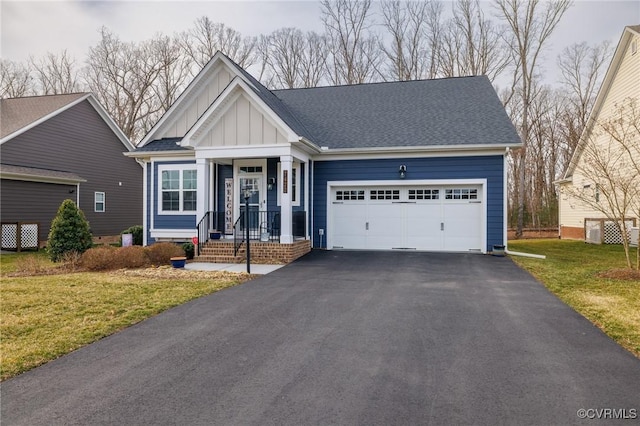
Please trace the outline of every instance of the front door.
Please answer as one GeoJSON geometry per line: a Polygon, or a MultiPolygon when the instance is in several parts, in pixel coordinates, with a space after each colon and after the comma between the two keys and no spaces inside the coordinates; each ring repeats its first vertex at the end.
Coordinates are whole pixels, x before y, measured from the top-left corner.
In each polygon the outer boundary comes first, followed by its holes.
{"type": "MultiPolygon", "coordinates": [[[[238,198],[240,205],[240,215],[244,214],[246,209],[245,191],[250,189],[251,193],[248,201],[249,203],[249,228],[256,231],[260,226],[259,215],[262,205],[262,175],[253,175],[245,174],[239,178],[239,193],[238,198]]],[[[245,230],[245,222],[241,223],[241,229],[245,230]]]]}

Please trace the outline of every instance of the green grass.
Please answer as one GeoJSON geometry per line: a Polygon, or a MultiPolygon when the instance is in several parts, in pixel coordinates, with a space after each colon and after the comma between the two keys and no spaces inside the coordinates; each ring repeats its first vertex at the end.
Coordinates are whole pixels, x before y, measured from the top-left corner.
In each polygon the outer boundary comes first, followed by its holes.
{"type": "Polygon", "coordinates": [[[126,272],[84,273],[71,273],[55,275],[25,276],[6,276],[12,271],[23,256],[40,256],[40,254],[1,255],[2,273],[0,280],[1,303],[0,308],[1,369],[0,378],[4,380],[21,373],[184,302],[240,283],[248,279],[249,275],[218,272],[200,273],[167,269],[151,270],[148,275],[136,276],[126,272]]]}
{"type": "Polygon", "coordinates": [[[35,263],[52,266],[54,265],[50,260],[45,250],[41,250],[37,251],[28,251],[17,253],[9,253],[0,255],[0,274],[4,275],[10,273],[17,271],[22,264],[27,263],[35,263]]]}
{"type": "MultiPolygon", "coordinates": [[[[592,245],[579,241],[555,240],[531,240],[509,241],[509,249],[513,251],[547,255],[546,260],[512,256],[514,261],[533,275],[558,297],[592,322],[623,347],[640,357],[640,280],[603,278],[598,276],[602,272],[626,268],[623,247],[616,245],[592,245]]],[[[635,257],[635,248],[631,254],[635,257]]]]}

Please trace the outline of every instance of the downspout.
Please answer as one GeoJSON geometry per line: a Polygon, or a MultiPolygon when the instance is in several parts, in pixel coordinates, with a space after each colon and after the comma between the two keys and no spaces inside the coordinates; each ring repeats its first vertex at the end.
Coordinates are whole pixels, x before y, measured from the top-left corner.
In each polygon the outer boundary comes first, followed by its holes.
{"type": "Polygon", "coordinates": [[[314,209],[314,191],[312,190],[313,186],[314,172],[314,160],[309,159],[310,170],[309,171],[310,178],[309,179],[309,197],[310,207],[309,212],[310,230],[311,248],[315,248],[314,240],[315,234],[314,229],[314,217],[313,213],[314,209]]]}
{"type": "Polygon", "coordinates": [[[505,151],[503,158],[503,245],[505,246],[505,250],[508,250],[508,195],[508,164],[507,160],[510,148],[506,146],[505,151]]]}

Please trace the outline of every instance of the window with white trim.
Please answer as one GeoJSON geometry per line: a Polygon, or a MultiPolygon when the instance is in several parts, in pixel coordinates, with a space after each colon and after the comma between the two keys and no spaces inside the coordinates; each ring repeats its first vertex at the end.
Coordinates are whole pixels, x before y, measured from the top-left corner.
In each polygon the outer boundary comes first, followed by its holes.
{"type": "Polygon", "coordinates": [[[479,198],[478,197],[477,189],[473,189],[461,188],[460,189],[456,188],[457,189],[445,189],[445,199],[450,200],[467,200],[471,199],[475,200],[479,198]]]}
{"type": "MultiPolygon", "coordinates": [[[[293,206],[300,206],[300,184],[299,180],[300,172],[300,163],[293,162],[292,169],[290,177],[291,183],[291,200],[293,206]]],[[[282,173],[281,164],[282,163],[278,162],[277,167],[277,205],[280,206],[281,205],[282,183],[282,173]]]]}
{"type": "Polygon", "coordinates": [[[408,200],[439,200],[439,189],[410,189],[408,192],[408,200]]]}
{"type": "Polygon", "coordinates": [[[382,189],[371,189],[370,192],[370,200],[400,200],[400,190],[382,189]]]}
{"type": "Polygon", "coordinates": [[[94,212],[105,212],[106,210],[106,197],[105,192],[94,192],[94,212]]]}
{"type": "Polygon", "coordinates": [[[354,201],[365,200],[365,190],[337,190],[335,198],[336,201],[354,201]]]}
{"type": "Polygon", "coordinates": [[[196,211],[197,207],[197,171],[193,165],[166,165],[158,167],[159,185],[159,211],[166,214],[185,213],[192,213],[196,211]]]}

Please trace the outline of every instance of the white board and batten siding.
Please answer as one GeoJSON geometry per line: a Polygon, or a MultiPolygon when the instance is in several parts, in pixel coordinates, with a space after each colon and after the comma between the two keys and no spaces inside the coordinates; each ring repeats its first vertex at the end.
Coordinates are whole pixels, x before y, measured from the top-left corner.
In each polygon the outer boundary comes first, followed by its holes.
{"type": "Polygon", "coordinates": [[[199,142],[197,146],[204,147],[263,145],[287,144],[287,138],[283,132],[278,129],[270,119],[252,104],[245,94],[240,94],[226,109],[223,115],[199,142]]]}

